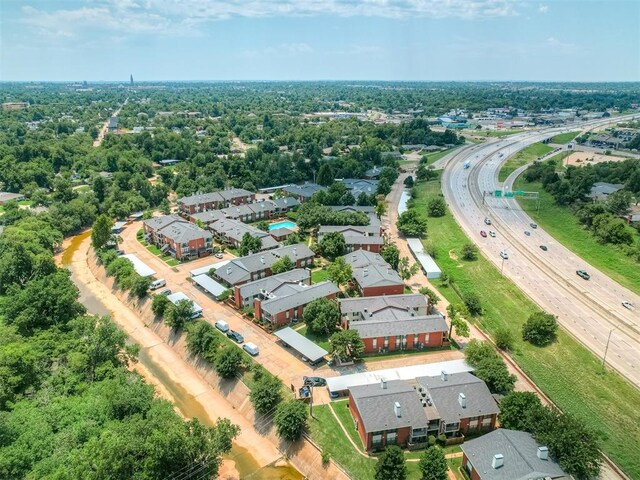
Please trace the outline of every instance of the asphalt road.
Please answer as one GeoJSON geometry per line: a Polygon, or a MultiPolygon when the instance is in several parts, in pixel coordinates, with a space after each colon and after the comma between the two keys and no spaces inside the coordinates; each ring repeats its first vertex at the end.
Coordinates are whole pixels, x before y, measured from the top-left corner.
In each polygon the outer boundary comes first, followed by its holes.
{"type": "MultiPolygon", "coordinates": [[[[635,385],[640,387],[640,363],[637,356],[640,351],[640,297],[615,282],[557,242],[541,228],[533,229],[529,226],[533,221],[518,205],[514,199],[498,198],[482,193],[495,191],[501,187],[497,179],[501,165],[512,155],[526,146],[563,131],[571,131],[577,128],[562,127],[514,135],[508,138],[481,145],[477,149],[463,151],[452,158],[445,169],[442,183],[444,194],[454,215],[468,235],[491,261],[511,279],[543,309],[558,316],[559,321],[567,331],[598,356],[603,357],[609,337],[610,339],[606,362],[635,385]],[[578,268],[589,271],[591,279],[586,281],[576,275],[578,268]],[[496,237],[481,238],[480,230],[496,231],[496,237]],[[628,310],[622,306],[623,299],[635,304],[635,310],[628,310]],[[509,258],[503,261],[499,254],[501,250],[506,250],[509,258]],[[490,227],[483,222],[488,216],[493,223],[490,227]],[[544,244],[549,248],[545,253],[539,247],[544,244]],[[470,162],[470,168],[464,169],[465,160],[470,162]],[[530,232],[530,237],[524,234],[525,230],[530,232]]],[[[513,174],[502,187],[512,189],[513,174]]],[[[583,128],[598,124],[594,122],[584,122],[583,128]]]]}

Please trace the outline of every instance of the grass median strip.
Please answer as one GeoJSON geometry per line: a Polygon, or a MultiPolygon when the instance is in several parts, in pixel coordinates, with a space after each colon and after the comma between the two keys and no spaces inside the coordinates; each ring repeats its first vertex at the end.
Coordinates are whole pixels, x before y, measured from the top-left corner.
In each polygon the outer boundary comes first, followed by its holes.
{"type": "Polygon", "coordinates": [[[498,178],[502,183],[510,174],[518,168],[528,163],[532,162],[554,150],[555,149],[543,143],[536,143],[531,145],[530,145],[517,153],[506,161],[500,170],[498,178]]]}
{"type": "MultiPolygon", "coordinates": [[[[461,300],[456,290],[463,294],[474,292],[480,299],[485,313],[475,321],[481,328],[491,334],[501,327],[509,329],[515,339],[513,357],[520,366],[545,393],[564,411],[580,418],[599,434],[603,449],[631,478],[640,478],[640,408],[640,391],[613,372],[603,373],[600,367],[600,360],[561,329],[557,342],[547,348],[537,348],[521,340],[521,327],[531,313],[538,310],[537,306],[518,288],[509,280],[501,276],[499,270],[482,255],[475,261],[461,261],[461,248],[469,240],[449,212],[443,218],[428,218],[428,237],[426,241],[435,249],[436,261],[441,269],[449,276],[457,288],[444,287],[439,289],[449,302],[461,304],[461,300]]],[[[417,196],[412,207],[425,214],[428,201],[441,192],[439,180],[416,184],[415,189],[417,196]]]]}

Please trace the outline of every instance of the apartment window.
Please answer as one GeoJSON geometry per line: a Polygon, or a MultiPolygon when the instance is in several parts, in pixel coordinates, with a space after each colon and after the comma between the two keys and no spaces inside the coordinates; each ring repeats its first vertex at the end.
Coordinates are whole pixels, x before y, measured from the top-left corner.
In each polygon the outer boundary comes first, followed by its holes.
{"type": "Polygon", "coordinates": [[[394,429],[394,431],[388,431],[387,434],[387,445],[392,445],[396,444],[397,440],[397,433],[394,429]]]}
{"type": "Polygon", "coordinates": [[[415,348],[416,346],[417,348],[417,346],[419,342],[419,336],[418,334],[414,334],[413,343],[415,348]]]}
{"type": "Polygon", "coordinates": [[[385,349],[388,348],[389,344],[389,338],[390,337],[386,336],[384,338],[384,347],[385,349]]]}
{"type": "Polygon", "coordinates": [[[401,335],[397,335],[396,337],[395,344],[395,348],[397,349],[402,348],[401,345],[402,340],[402,336],[401,335]]]}
{"type": "Polygon", "coordinates": [[[372,341],[372,345],[373,349],[376,349],[377,347],[377,338],[374,338],[372,341]]]}
{"type": "Polygon", "coordinates": [[[381,446],[382,442],[382,434],[381,432],[377,432],[372,434],[372,446],[373,448],[377,448],[381,446]]]}
{"type": "Polygon", "coordinates": [[[490,417],[483,418],[482,425],[483,428],[487,428],[491,426],[492,420],[492,418],[490,417]]]}
{"type": "Polygon", "coordinates": [[[289,319],[290,315],[290,313],[287,309],[286,314],[286,319],[289,319]]]}
{"type": "Polygon", "coordinates": [[[407,344],[407,338],[406,336],[402,336],[402,348],[405,349],[407,344]]]}

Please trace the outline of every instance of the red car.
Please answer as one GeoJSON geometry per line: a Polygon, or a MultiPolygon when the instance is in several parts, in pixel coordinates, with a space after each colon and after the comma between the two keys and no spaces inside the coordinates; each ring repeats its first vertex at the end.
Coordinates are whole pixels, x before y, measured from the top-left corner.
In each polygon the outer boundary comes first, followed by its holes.
{"type": "Polygon", "coordinates": [[[481,236],[485,238],[487,237],[487,233],[483,230],[481,230],[480,233],[481,236]]]}

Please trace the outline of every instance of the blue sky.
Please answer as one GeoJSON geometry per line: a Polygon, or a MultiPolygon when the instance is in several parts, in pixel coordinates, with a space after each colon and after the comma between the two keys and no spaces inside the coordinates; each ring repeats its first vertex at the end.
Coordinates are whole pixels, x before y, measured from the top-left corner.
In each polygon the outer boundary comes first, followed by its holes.
{"type": "Polygon", "coordinates": [[[131,72],[136,80],[365,80],[509,80],[640,81],[640,0],[591,0],[165,0],[0,0],[0,80],[127,80],[131,72]]]}

